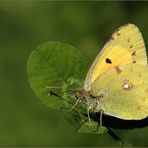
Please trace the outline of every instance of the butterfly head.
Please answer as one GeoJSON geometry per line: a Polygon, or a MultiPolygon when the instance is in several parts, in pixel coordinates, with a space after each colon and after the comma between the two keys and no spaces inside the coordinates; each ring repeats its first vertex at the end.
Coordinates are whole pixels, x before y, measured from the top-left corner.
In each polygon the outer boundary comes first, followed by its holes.
{"type": "Polygon", "coordinates": [[[73,90],[73,94],[75,97],[75,98],[79,99],[82,104],[91,110],[95,110],[97,107],[99,103],[99,101],[98,97],[92,95],[91,92],[84,89],[75,89],[77,90],[73,90]]]}

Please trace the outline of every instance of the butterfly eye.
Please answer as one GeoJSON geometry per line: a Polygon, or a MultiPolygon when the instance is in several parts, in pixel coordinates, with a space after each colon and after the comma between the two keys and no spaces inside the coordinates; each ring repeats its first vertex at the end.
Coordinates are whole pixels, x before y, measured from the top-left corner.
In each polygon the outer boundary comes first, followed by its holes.
{"type": "Polygon", "coordinates": [[[108,58],[104,59],[106,60],[106,63],[111,64],[113,62],[108,58]]]}

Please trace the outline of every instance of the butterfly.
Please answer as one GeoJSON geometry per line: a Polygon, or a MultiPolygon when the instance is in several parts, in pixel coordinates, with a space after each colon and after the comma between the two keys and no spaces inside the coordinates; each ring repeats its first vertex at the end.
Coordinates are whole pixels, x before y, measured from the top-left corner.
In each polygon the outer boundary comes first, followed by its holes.
{"type": "Polygon", "coordinates": [[[121,27],[114,32],[109,40],[105,45],[99,54],[95,59],[90,67],[85,80],[83,89],[79,90],[80,94],[80,99],[83,104],[87,107],[88,116],[90,120],[89,112],[100,112],[104,114],[126,120],[140,120],[146,118],[148,115],[148,74],[147,59],[146,50],[143,38],[140,31],[139,31],[138,27],[133,24],[126,24],[121,27]]]}

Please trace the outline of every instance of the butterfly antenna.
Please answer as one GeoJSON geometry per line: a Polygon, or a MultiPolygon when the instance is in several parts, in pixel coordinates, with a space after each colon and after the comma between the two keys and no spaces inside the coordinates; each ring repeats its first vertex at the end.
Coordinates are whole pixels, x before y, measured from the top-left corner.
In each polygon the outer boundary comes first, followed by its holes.
{"type": "Polygon", "coordinates": [[[52,86],[47,85],[46,88],[51,89],[56,89],[56,92],[50,91],[51,92],[47,95],[49,96],[54,95],[55,96],[59,96],[57,94],[61,92],[72,92],[74,90],[70,89],[65,89],[64,91],[62,87],[52,86]]]}
{"type": "MultiPolygon", "coordinates": [[[[57,91],[50,91],[48,95],[49,96],[53,96],[53,95],[57,97],[62,98],[62,97],[57,94],[63,92],[67,92],[74,93],[80,91],[78,88],[77,90],[71,89],[65,89],[65,91],[62,87],[52,86],[47,85],[46,88],[50,89],[54,89],[57,91]]],[[[81,99],[82,98],[78,97],[76,102],[72,107],[70,110],[71,111],[74,109],[81,99]]]]}
{"type": "Polygon", "coordinates": [[[60,92],[69,92],[70,91],[71,92],[73,90],[69,89],[70,90],[66,89],[68,90],[63,90],[63,88],[61,87],[50,86],[46,86],[46,88],[50,89],[54,89],[57,91],[50,90],[48,94],[48,96],[55,96],[67,102],[67,103],[71,104],[71,102],[63,98],[62,96],[58,95],[60,92]],[[59,90],[58,91],[58,89],[59,89],[59,90]]]}
{"type": "Polygon", "coordinates": [[[72,107],[70,110],[71,112],[73,110],[80,100],[80,98],[78,98],[76,102],[72,107]]]}
{"type": "Polygon", "coordinates": [[[51,96],[62,97],[60,96],[56,93],[52,91],[51,90],[48,94],[48,96],[51,96]]]}

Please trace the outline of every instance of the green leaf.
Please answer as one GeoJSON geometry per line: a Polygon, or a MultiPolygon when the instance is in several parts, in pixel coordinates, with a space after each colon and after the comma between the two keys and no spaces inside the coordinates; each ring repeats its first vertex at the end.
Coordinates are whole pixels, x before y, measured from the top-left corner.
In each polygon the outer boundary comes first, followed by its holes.
{"type": "Polygon", "coordinates": [[[66,118],[78,131],[79,128],[79,132],[92,133],[101,134],[105,132],[106,128],[102,128],[98,130],[98,124],[96,121],[88,122],[86,107],[82,105],[83,104],[79,102],[73,110],[70,110],[77,100],[70,95],[69,93],[65,92],[62,93],[63,90],[76,88],[79,87],[83,87],[83,82],[87,72],[89,64],[88,65],[89,61],[84,55],[82,55],[80,51],[73,47],[72,46],[61,43],[55,42],[48,42],[38,47],[31,53],[29,58],[27,67],[29,80],[31,86],[35,93],[44,103],[50,107],[60,110],[62,110],[62,112],[66,118]],[[53,87],[60,87],[60,89],[59,90],[53,87]],[[47,86],[51,87],[50,89],[46,87],[47,86]],[[54,95],[52,95],[48,96],[49,93],[54,95]],[[53,89],[52,94],[51,92],[53,89]]]}
{"type": "Polygon", "coordinates": [[[83,83],[88,67],[88,62],[87,58],[82,55],[80,51],[73,47],[69,45],[57,42],[47,42],[36,48],[30,55],[27,66],[28,75],[30,84],[32,88],[35,93],[43,102],[45,104],[52,108],[59,109],[64,106],[72,104],[70,99],[71,99],[67,93],[61,94],[64,96],[61,96],[60,91],[59,91],[57,96],[53,95],[54,96],[48,96],[48,95],[50,91],[46,86],[60,87],[63,89],[68,89],[80,87],[83,87],[83,83]]]}

